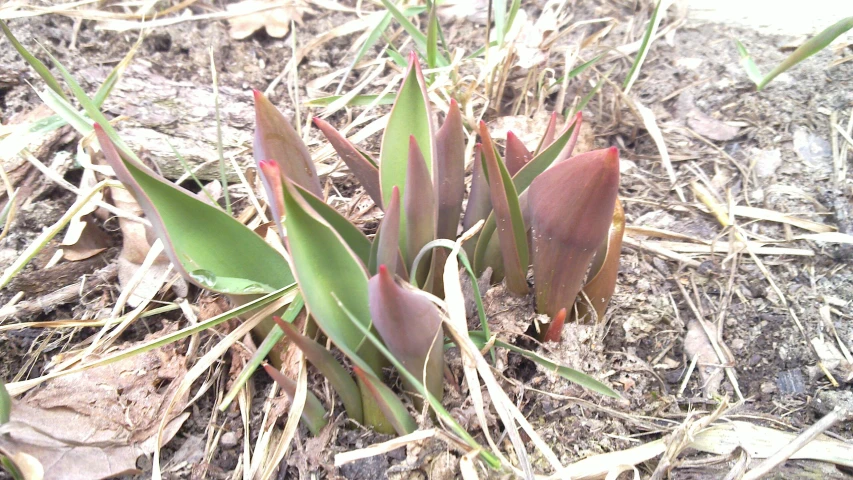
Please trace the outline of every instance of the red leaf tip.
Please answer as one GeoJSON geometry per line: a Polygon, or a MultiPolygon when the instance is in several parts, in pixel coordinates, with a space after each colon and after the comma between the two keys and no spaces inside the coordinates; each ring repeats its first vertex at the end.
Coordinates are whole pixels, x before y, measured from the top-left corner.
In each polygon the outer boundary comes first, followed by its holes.
{"type": "Polygon", "coordinates": [[[93,128],[97,131],[102,132],[104,131],[102,126],[98,123],[97,122],[93,123],[93,128]]]}
{"type": "Polygon", "coordinates": [[[508,131],[506,136],[508,141],[511,139],[509,138],[517,139],[517,136],[510,130],[508,131]]]}
{"type": "Polygon", "coordinates": [[[415,51],[410,51],[408,57],[408,61],[411,67],[412,66],[416,64],[417,64],[417,55],[415,51]]]}
{"type": "Polygon", "coordinates": [[[382,275],[383,276],[388,275],[388,273],[389,273],[386,265],[384,264],[383,264],[379,266],[378,271],[378,275],[382,275]]]}
{"type": "Polygon", "coordinates": [[[257,89],[253,89],[253,94],[255,101],[259,100],[263,95],[261,91],[257,89]]]}

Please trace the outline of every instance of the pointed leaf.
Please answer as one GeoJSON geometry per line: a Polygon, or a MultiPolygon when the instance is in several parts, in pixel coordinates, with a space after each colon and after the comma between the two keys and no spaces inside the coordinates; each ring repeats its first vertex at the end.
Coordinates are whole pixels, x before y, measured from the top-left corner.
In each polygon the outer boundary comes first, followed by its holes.
{"type": "Polygon", "coordinates": [[[254,157],[257,162],[270,159],[275,160],[286,177],[319,198],[323,196],[322,189],[316,172],[316,168],[304,143],[289,122],[269,100],[259,90],[254,90],[256,124],[254,142],[254,157]]]}
{"type": "Polygon", "coordinates": [[[359,380],[359,384],[372,398],[373,404],[379,408],[398,435],[402,436],[413,432],[417,429],[417,425],[408,412],[405,406],[389,387],[382,383],[362,369],[354,365],[353,370],[359,380]]]}
{"type": "Polygon", "coordinates": [[[514,176],[532,157],[532,153],[528,150],[518,137],[512,132],[508,130],[506,140],[506,145],[505,158],[506,166],[510,176],[514,176]]]}
{"type": "Polygon", "coordinates": [[[257,161],[260,175],[273,221],[278,229],[280,235],[284,236],[284,231],[282,227],[281,221],[285,213],[284,208],[283,189],[281,179],[283,175],[276,160],[269,159],[257,161]]]}
{"type": "Polygon", "coordinates": [[[337,231],[311,207],[303,195],[299,193],[289,180],[283,179],[284,201],[287,214],[285,219],[288,249],[291,255],[292,268],[309,311],[323,332],[343,351],[355,353],[364,338],[334,301],[335,296],[348,307],[361,315],[356,318],[369,319],[369,309],[367,301],[367,275],[363,264],[337,231]]]}
{"type": "Polygon", "coordinates": [[[442,238],[454,240],[457,236],[465,188],[464,184],[465,168],[465,134],[463,130],[462,117],[458,104],[455,100],[451,100],[450,107],[444,122],[436,134],[436,146],[435,163],[433,173],[433,181],[437,194],[437,219],[436,238],[442,238]]]}
{"type": "MultiPolygon", "coordinates": [[[[579,113],[572,122],[566,126],[560,136],[539,154],[522,167],[512,180],[519,197],[520,202],[524,200],[526,191],[533,180],[544,171],[556,162],[571,155],[576,142],[582,117],[579,113]]],[[[498,240],[492,238],[497,226],[493,211],[488,217],[479,235],[473,257],[475,271],[480,275],[489,265],[495,270],[502,271],[501,266],[494,264],[499,248],[498,240]]],[[[499,281],[500,277],[493,277],[492,281],[499,281]]],[[[529,228],[529,224],[525,221],[525,225],[529,228]]]]}
{"type": "Polygon", "coordinates": [[[305,356],[329,382],[338,394],[350,418],[359,423],[363,422],[362,398],[356,383],[330,352],[315,341],[301,334],[292,324],[285,322],[278,316],[272,317],[287,338],[302,351],[305,356]]]}
{"type": "Polygon", "coordinates": [[[529,255],[526,230],[522,217],[515,188],[504,164],[497,159],[486,124],[481,121],[480,126],[480,133],[483,144],[483,150],[490,189],[490,196],[494,211],[508,290],[519,295],[525,295],[529,289],[526,279],[529,262],[529,255]]]}
{"type": "MultiPolygon", "coordinates": [[[[374,326],[393,355],[402,362],[406,369],[422,381],[436,398],[441,399],[443,395],[443,339],[441,315],[436,305],[422,293],[399,284],[384,265],[380,265],[378,274],[370,279],[369,284],[370,311],[374,326]],[[427,379],[423,381],[425,373],[427,379]]],[[[408,388],[414,391],[415,387],[404,380],[408,388]]]]}
{"type": "Polygon", "coordinates": [[[584,285],[583,290],[591,305],[582,298],[576,303],[577,319],[582,319],[591,312],[591,307],[596,311],[596,319],[600,322],[604,320],[604,313],[615,290],[619,267],[619,261],[625,228],[625,219],[621,202],[617,198],[608,237],[604,241],[593,259],[589,274],[590,280],[584,285]]]}
{"type": "MultiPolygon", "coordinates": [[[[383,205],[388,204],[393,186],[397,186],[403,199],[406,198],[405,184],[406,184],[409,153],[410,137],[414,136],[426,162],[427,172],[433,172],[434,136],[429,103],[421,70],[415,55],[409,57],[409,67],[388,120],[381,144],[380,164],[379,168],[383,205]]],[[[401,228],[405,231],[406,220],[405,215],[401,219],[401,228]]]]}
{"type": "Polygon", "coordinates": [[[394,187],[392,191],[392,195],[379,230],[377,234],[378,238],[374,241],[378,243],[376,259],[377,272],[379,265],[385,265],[390,270],[399,274],[402,271],[405,275],[400,275],[405,278],[406,266],[402,259],[400,251],[400,200],[399,189],[394,187]]]}
{"type": "Polygon", "coordinates": [[[414,136],[411,136],[408,152],[408,162],[406,184],[403,194],[403,206],[406,220],[405,229],[405,243],[401,245],[401,250],[406,261],[406,267],[410,266],[415,257],[424,245],[433,240],[435,236],[435,196],[430,175],[424,157],[414,136]]]}
{"type": "MultiPolygon", "coordinates": [[[[312,392],[308,390],[301,418],[313,435],[318,435],[322,429],[328,423],[325,417],[326,411],[322,404],[312,392]]],[[[268,364],[262,365],[266,371],[288,397],[292,402],[295,396],[297,386],[296,382],[287,377],[278,370],[268,364]]]]}
{"type": "Polygon", "coordinates": [[[12,45],[30,66],[34,69],[47,85],[52,90],[58,94],[63,100],[69,101],[56,78],[52,75],[50,71],[39,59],[34,56],[24,47],[20,43],[2,19],[0,19],[0,27],[7,38],[12,45]]]}
{"type": "Polygon", "coordinates": [[[557,112],[552,112],[551,116],[547,125],[544,133],[534,153],[534,156],[538,155],[543,149],[548,147],[553,143],[556,136],[556,132],[557,112]]]}
{"type": "Polygon", "coordinates": [[[382,198],[379,177],[379,171],[372,159],[360,151],[339,132],[322,119],[314,117],[313,122],[323,133],[332,146],[378,207],[384,208],[382,198]]]}
{"type": "MultiPolygon", "coordinates": [[[[467,231],[473,227],[478,221],[487,219],[492,209],[489,190],[488,181],[484,172],[482,156],[482,146],[478,143],[474,149],[474,159],[472,169],[472,174],[471,187],[463,221],[463,231],[467,231]]],[[[463,246],[468,256],[474,257],[474,248],[478,242],[477,241],[483,230],[477,234],[463,246]]]]}
{"type": "Polygon", "coordinates": [[[574,303],[594,254],[600,244],[606,237],[612,220],[619,182],[619,152],[614,148],[588,152],[556,165],[535,179],[529,189],[529,210],[532,231],[533,261],[537,310],[541,314],[555,316],[561,308],[570,309],[574,303]]]}
{"type": "Polygon", "coordinates": [[[268,293],[295,282],[287,263],[277,251],[251,230],[218,208],[203,202],[194,195],[161,178],[145,166],[122,157],[99,124],[95,124],[95,131],[106,159],[120,180],[128,187],[152,224],[154,231],[164,244],[165,251],[177,270],[188,280],[208,289],[228,294],[249,294],[268,293]]]}

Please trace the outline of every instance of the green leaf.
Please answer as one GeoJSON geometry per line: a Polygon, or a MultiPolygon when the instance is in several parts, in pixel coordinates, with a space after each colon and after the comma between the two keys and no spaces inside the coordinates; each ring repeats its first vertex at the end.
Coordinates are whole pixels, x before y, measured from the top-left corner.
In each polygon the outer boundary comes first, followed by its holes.
{"type": "Polygon", "coordinates": [[[284,322],[280,317],[273,317],[276,324],[282,331],[289,341],[301,350],[305,356],[329,382],[340,398],[350,418],[359,423],[363,423],[363,410],[361,394],[356,383],[330,352],[315,341],[303,335],[288,322],[284,322]]]}
{"type": "MultiPolygon", "coordinates": [[[[463,231],[469,231],[478,221],[487,219],[492,209],[488,181],[484,171],[482,155],[482,144],[477,144],[474,149],[471,186],[467,204],[463,221],[463,231]]],[[[477,243],[478,238],[482,235],[482,230],[463,245],[466,252],[469,256],[474,256],[474,247],[477,243]]]]}
{"type": "Polygon", "coordinates": [[[367,393],[373,400],[372,406],[378,407],[381,412],[390,423],[390,425],[397,434],[401,436],[411,433],[417,430],[417,425],[408,412],[405,406],[389,387],[379,381],[373,376],[358,366],[354,366],[353,370],[359,380],[359,384],[362,391],[367,393]]]}
{"type": "MultiPolygon", "coordinates": [[[[528,350],[523,349],[511,344],[499,340],[495,340],[494,345],[511,351],[519,354],[529,359],[568,380],[590,390],[603,395],[618,399],[622,398],[618,393],[605,384],[582,372],[565,366],[560,365],[546,358],[528,350]]],[[[486,335],[481,331],[469,331],[470,338],[479,346],[485,346],[490,337],[486,335]]]]}
{"type": "Polygon", "coordinates": [[[616,147],[608,149],[592,151],[576,156],[570,161],[559,163],[536,178],[529,188],[528,196],[533,258],[537,312],[554,318],[562,308],[571,309],[582,286],[587,270],[598,247],[606,238],[612,221],[619,183],[619,156],[616,147]]]}
{"type": "Polygon", "coordinates": [[[433,2],[429,12],[426,43],[426,56],[428,68],[432,69],[437,67],[438,47],[438,24],[436,11],[438,6],[433,2]]]}
{"type": "Polygon", "coordinates": [[[276,250],[251,230],[218,208],[208,204],[160,177],[143,165],[131,159],[122,158],[100,124],[95,124],[95,131],[106,159],[118,177],[130,190],[152,224],[154,231],[164,244],[165,251],[177,270],[187,279],[204,288],[223,293],[243,295],[268,293],[293,283],[293,277],[286,261],[276,250]]]}
{"type": "Polygon", "coordinates": [[[505,165],[497,159],[493,145],[485,122],[481,121],[480,126],[480,134],[483,144],[483,149],[490,190],[490,196],[494,211],[508,290],[518,295],[525,295],[529,290],[526,278],[529,265],[529,254],[526,231],[521,212],[515,187],[505,165]]]}
{"type": "MultiPolygon", "coordinates": [[[[378,273],[369,280],[368,286],[371,317],[374,325],[390,351],[410,373],[420,379],[440,402],[443,395],[443,338],[441,314],[436,305],[421,292],[410,286],[398,284],[389,270],[385,265],[379,265],[378,273]]],[[[414,390],[415,386],[403,379],[409,389],[414,390]]]]}
{"type": "Polygon", "coordinates": [[[491,0],[491,7],[494,13],[495,31],[498,46],[503,46],[504,40],[509,28],[507,22],[507,5],[506,0],[491,0]]]}
{"type": "Polygon", "coordinates": [[[254,90],[254,95],[256,122],[253,149],[256,162],[267,160],[276,160],[284,176],[319,198],[324,197],[317,174],[315,165],[303,141],[293,128],[290,123],[268,99],[259,90],[254,90]]]}
{"type": "Polygon", "coordinates": [[[379,176],[379,170],[372,158],[360,151],[339,132],[322,119],[314,117],[313,123],[318,127],[347,166],[352,172],[373,200],[376,205],[382,208],[384,204],[381,193],[381,186],[379,176]]]}
{"type": "MultiPolygon", "coordinates": [[[[429,103],[420,67],[415,56],[411,55],[409,59],[409,68],[399,92],[394,106],[389,116],[388,123],[382,138],[379,171],[383,201],[383,205],[389,201],[393,187],[399,187],[401,198],[406,199],[406,185],[409,155],[410,137],[414,136],[425,160],[427,172],[431,173],[433,169],[434,143],[434,134],[429,103]]],[[[407,220],[404,214],[401,218],[401,230],[406,231],[407,220]]]]}
{"type": "Polygon", "coordinates": [[[45,82],[49,88],[59,95],[63,99],[68,101],[68,98],[62,90],[62,87],[46,66],[37,58],[30,53],[16,38],[3,20],[0,20],[0,27],[12,45],[24,59],[37,73],[45,82]]]}
{"type": "Polygon", "coordinates": [[[347,245],[358,257],[365,265],[369,262],[371,246],[371,242],[358,227],[353,224],[333,207],[327,204],[318,198],[311,195],[305,190],[294,184],[299,190],[303,198],[340,236],[345,241],[347,245]]]}
{"type": "MultiPolygon", "coordinates": [[[[325,417],[326,413],[325,409],[315,395],[309,390],[307,394],[301,417],[306,426],[313,435],[317,436],[320,432],[328,423],[325,417]]],[[[297,388],[296,382],[288,378],[278,370],[268,364],[262,365],[266,371],[293,402],[297,388]]]]}

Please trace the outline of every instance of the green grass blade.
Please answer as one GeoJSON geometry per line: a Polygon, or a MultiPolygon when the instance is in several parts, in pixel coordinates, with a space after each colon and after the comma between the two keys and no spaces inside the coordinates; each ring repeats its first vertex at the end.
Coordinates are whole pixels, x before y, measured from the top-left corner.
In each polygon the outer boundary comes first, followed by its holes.
{"type": "MultiPolygon", "coordinates": [[[[382,96],[382,98],[377,101],[378,95],[373,94],[357,95],[352,98],[347,104],[349,106],[368,106],[375,102],[378,105],[390,105],[394,103],[396,93],[389,93],[382,96]]],[[[340,99],[343,95],[332,95],[308,100],[304,105],[311,107],[325,107],[340,99]]]]}
{"type": "MultiPolygon", "coordinates": [[[[327,424],[326,411],[322,404],[312,391],[308,390],[302,412],[301,419],[312,434],[315,436],[319,435],[321,431],[327,424]]],[[[286,376],[281,372],[270,365],[265,363],[263,366],[268,375],[274,380],[285,393],[292,403],[296,395],[297,386],[296,382],[286,376]]]]}
{"type": "Polygon", "coordinates": [[[780,74],[789,69],[798,63],[813,55],[826,47],[839,36],[853,28],[853,16],[843,19],[822,31],[817,35],[808,40],[777,66],[757,84],[757,90],[761,90],[771,81],[780,74]]]}
{"type": "Polygon", "coordinates": [[[438,45],[438,25],[435,2],[433,2],[430,11],[428,21],[426,44],[426,56],[428,68],[432,69],[437,67],[438,45]]]}
{"type": "Polygon", "coordinates": [[[660,22],[660,8],[665,0],[658,0],[653,12],[646,30],[639,50],[623,84],[623,88],[625,95],[629,92],[631,87],[639,75],[641,67],[647,55],[653,37],[656,32],[660,22]]]}
{"type": "Polygon", "coordinates": [[[508,30],[507,15],[507,5],[506,0],[491,0],[491,4],[494,15],[495,31],[497,43],[499,46],[503,46],[505,37],[508,30]]]}
{"type": "MultiPolygon", "coordinates": [[[[521,355],[529,359],[568,380],[594,392],[617,399],[623,398],[617,392],[605,384],[597,380],[590,376],[572,368],[560,365],[536,353],[496,339],[493,346],[504,348],[521,355]]],[[[470,331],[469,334],[472,340],[481,348],[485,346],[490,336],[481,331],[470,331]]]]}
{"type": "Polygon", "coordinates": [[[612,67],[605,75],[601,77],[594,87],[588,94],[584,96],[575,108],[570,112],[568,112],[570,116],[575,114],[581,112],[589,102],[599,91],[602,87],[606,79],[612,71],[612,67]]]}
{"type": "Polygon", "coordinates": [[[11,398],[5,386],[5,382],[0,379],[0,425],[4,424],[8,422],[10,418],[11,408],[11,398]]]}
{"type": "Polygon", "coordinates": [[[736,46],[741,60],[741,64],[746,72],[750,80],[757,85],[761,84],[763,77],[756,63],[746,48],[739,40],[735,39],[736,46]]]}
{"type": "MultiPolygon", "coordinates": [[[[427,36],[420,32],[414,24],[406,18],[405,14],[398,9],[395,5],[388,0],[381,0],[386,9],[390,12],[397,21],[411,37],[415,44],[416,48],[421,55],[425,57],[427,52],[427,36]]],[[[441,67],[448,66],[449,62],[445,56],[437,51],[436,60],[436,64],[441,67]]]]}
{"type": "Polygon", "coordinates": [[[3,20],[0,20],[0,27],[12,45],[24,59],[37,73],[45,82],[51,90],[52,90],[65,100],[68,101],[68,98],[62,90],[61,86],[57,80],[50,72],[48,68],[38,59],[29,52],[16,38],[3,20]]]}

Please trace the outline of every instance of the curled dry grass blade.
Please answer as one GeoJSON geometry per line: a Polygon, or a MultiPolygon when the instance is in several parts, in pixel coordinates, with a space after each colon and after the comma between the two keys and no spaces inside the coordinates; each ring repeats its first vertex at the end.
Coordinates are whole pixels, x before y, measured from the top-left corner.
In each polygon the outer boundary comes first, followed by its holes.
{"type": "Polygon", "coordinates": [[[254,90],[254,97],[256,120],[255,136],[253,145],[255,162],[266,160],[275,160],[279,165],[284,176],[319,198],[323,197],[322,189],[319,181],[314,163],[303,141],[287,120],[271,102],[259,90],[254,90]]]}
{"type": "Polygon", "coordinates": [[[588,315],[594,310],[596,321],[604,321],[604,313],[615,290],[622,244],[625,228],[625,219],[621,202],[617,197],[608,236],[597,251],[590,267],[589,278],[583,288],[583,294],[576,305],[576,316],[575,320],[582,319],[588,315]]]}
{"type": "MultiPolygon", "coordinates": [[[[431,393],[440,401],[443,396],[443,334],[441,330],[441,317],[438,308],[421,292],[398,283],[385,265],[380,265],[377,275],[371,278],[368,284],[370,300],[370,310],[373,324],[391,352],[409,372],[421,379],[431,393]]],[[[404,380],[408,388],[414,392],[415,387],[404,380]]]]}
{"type": "Polygon", "coordinates": [[[531,219],[533,260],[537,311],[554,318],[562,308],[570,309],[580,291],[589,265],[595,252],[607,235],[611,222],[618,189],[619,175],[619,155],[615,148],[585,153],[556,165],[535,179],[529,188],[529,214],[531,219]]]}

